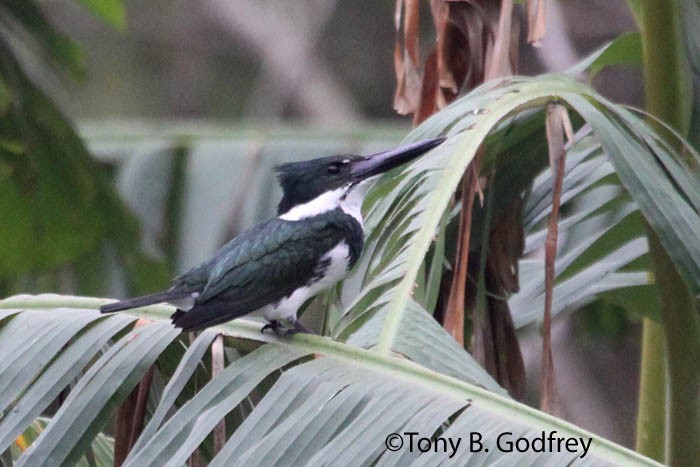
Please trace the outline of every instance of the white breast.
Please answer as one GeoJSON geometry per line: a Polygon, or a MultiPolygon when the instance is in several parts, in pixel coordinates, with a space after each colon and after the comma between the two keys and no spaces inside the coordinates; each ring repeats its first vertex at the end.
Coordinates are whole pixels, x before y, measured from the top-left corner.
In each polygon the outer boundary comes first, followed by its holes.
{"type": "Polygon", "coordinates": [[[335,209],[340,206],[341,199],[343,199],[349,187],[345,186],[331,191],[326,192],[307,202],[294,207],[287,212],[279,216],[280,219],[290,221],[298,221],[306,218],[315,216],[335,209]]]}
{"type": "Polygon", "coordinates": [[[263,315],[269,321],[283,319],[296,319],[296,315],[299,308],[310,298],[316,295],[320,292],[334,285],[339,281],[344,278],[347,273],[349,262],[349,248],[346,242],[342,242],[322,256],[319,262],[319,275],[323,270],[323,274],[318,280],[296,290],[289,296],[284,298],[274,305],[268,305],[264,310],[263,315]]]}
{"type": "Polygon", "coordinates": [[[356,219],[362,227],[363,223],[361,211],[362,205],[367,192],[372,183],[368,179],[354,185],[349,184],[331,191],[326,192],[307,202],[296,206],[278,217],[287,221],[297,221],[324,213],[335,209],[340,208],[347,214],[356,219]]]}

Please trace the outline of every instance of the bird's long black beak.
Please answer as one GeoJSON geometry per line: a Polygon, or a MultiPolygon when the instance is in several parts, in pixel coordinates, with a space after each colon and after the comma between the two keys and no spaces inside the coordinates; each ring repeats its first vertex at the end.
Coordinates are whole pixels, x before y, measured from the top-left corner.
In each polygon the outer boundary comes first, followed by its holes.
{"type": "Polygon", "coordinates": [[[385,172],[389,170],[412,160],[418,157],[444,142],[446,138],[441,137],[432,139],[420,141],[409,145],[400,147],[368,156],[363,160],[358,161],[354,163],[351,172],[354,179],[358,182],[365,179],[385,172]]]}

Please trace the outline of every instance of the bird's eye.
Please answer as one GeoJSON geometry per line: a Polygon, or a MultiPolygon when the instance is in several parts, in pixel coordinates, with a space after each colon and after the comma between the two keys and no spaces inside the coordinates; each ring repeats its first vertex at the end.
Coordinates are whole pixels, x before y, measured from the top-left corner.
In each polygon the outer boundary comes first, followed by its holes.
{"type": "Polygon", "coordinates": [[[336,164],[330,164],[327,169],[329,174],[335,174],[339,173],[340,169],[340,167],[336,164]]]}

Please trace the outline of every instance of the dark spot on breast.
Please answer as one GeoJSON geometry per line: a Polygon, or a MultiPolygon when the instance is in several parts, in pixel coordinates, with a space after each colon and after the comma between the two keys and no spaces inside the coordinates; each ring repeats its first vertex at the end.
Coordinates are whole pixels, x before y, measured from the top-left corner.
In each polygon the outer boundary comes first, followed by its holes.
{"type": "Polygon", "coordinates": [[[326,257],[319,261],[314,270],[314,275],[310,279],[306,285],[308,286],[319,281],[323,278],[325,272],[331,264],[331,257],[326,257]]]}

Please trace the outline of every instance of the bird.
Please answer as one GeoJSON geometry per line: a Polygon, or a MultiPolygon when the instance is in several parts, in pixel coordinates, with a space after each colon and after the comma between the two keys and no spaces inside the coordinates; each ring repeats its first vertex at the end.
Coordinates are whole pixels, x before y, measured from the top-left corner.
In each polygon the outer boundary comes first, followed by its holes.
{"type": "Polygon", "coordinates": [[[364,228],[361,207],[372,178],[427,153],[446,139],[441,137],[426,140],[367,156],[342,154],[283,164],[276,166],[277,177],[282,189],[282,198],[278,205],[277,216],[261,222],[244,231],[220,248],[211,258],[175,277],[170,288],[164,291],[107,304],[99,308],[103,314],[161,303],[168,303],[178,308],[171,316],[172,323],[184,332],[200,330],[235,319],[261,309],[267,322],[260,331],[270,329],[277,335],[285,336],[297,333],[314,333],[298,320],[297,313],[306,301],[342,280],[356,263],[364,246],[364,228]]]}

